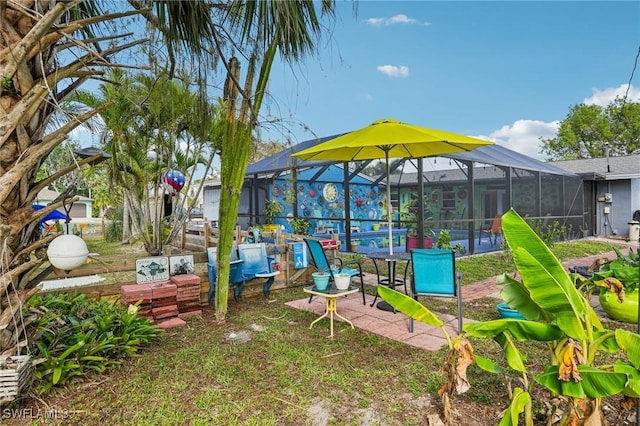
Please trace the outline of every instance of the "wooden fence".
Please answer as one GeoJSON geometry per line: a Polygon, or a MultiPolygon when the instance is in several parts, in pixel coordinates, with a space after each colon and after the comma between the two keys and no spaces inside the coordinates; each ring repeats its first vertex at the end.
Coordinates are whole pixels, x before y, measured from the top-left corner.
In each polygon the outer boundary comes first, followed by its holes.
{"type": "MultiPolygon", "coordinates": [[[[105,284],[90,285],[74,287],[68,287],[58,290],[49,290],[58,292],[62,291],[72,294],[83,293],[94,299],[106,298],[112,300],[118,300],[120,293],[120,287],[124,285],[137,284],[132,276],[135,272],[136,264],[136,258],[109,262],[102,262],[98,257],[96,260],[71,271],[67,275],[53,274],[46,278],[50,280],[68,277],[74,277],[98,275],[113,275],[116,282],[105,284]],[[130,278],[123,280],[116,280],[117,273],[124,273],[130,278]]],[[[217,246],[219,234],[217,228],[212,228],[205,222],[189,222],[184,228],[180,240],[173,245],[165,247],[164,256],[193,254],[196,273],[201,279],[201,304],[206,306],[209,286],[206,248],[217,246]]],[[[287,288],[312,284],[311,276],[312,268],[306,268],[296,269],[293,265],[293,247],[294,243],[303,241],[300,235],[285,233],[278,231],[262,233],[262,239],[267,245],[268,255],[278,257],[281,273],[277,276],[272,287],[272,292],[287,288]]],[[[242,295],[246,297],[258,296],[262,294],[262,279],[256,279],[247,283],[242,295]]],[[[234,238],[237,244],[247,242],[248,233],[237,227],[234,238]]],[[[141,254],[138,258],[148,258],[147,254],[141,254]]]]}

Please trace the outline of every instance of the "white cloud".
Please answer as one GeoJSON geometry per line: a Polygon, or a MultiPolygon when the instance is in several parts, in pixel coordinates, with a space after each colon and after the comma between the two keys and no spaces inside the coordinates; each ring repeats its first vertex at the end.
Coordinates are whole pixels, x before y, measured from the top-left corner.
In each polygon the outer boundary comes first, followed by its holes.
{"type": "Polygon", "coordinates": [[[397,77],[404,78],[408,77],[409,73],[409,68],[406,66],[382,65],[377,67],[377,70],[386,75],[392,77],[397,77]]]}
{"type": "MultiPolygon", "coordinates": [[[[365,21],[370,25],[377,26],[388,26],[397,24],[406,25],[418,24],[419,23],[415,18],[410,18],[404,14],[398,14],[388,18],[370,18],[365,21]]],[[[428,26],[432,23],[428,22],[423,22],[422,25],[428,26]]]]}
{"type": "Polygon", "coordinates": [[[387,20],[387,25],[400,24],[412,24],[416,22],[416,20],[407,16],[403,14],[399,14],[392,17],[387,20]]]}
{"type": "Polygon", "coordinates": [[[383,18],[368,18],[366,22],[371,25],[376,26],[380,26],[384,24],[385,23],[385,19],[383,18]]]}
{"type": "MultiPolygon", "coordinates": [[[[583,103],[589,105],[597,105],[603,107],[607,106],[618,97],[623,99],[627,92],[628,84],[623,84],[616,88],[609,88],[602,90],[595,88],[592,89],[593,96],[583,99],[583,103]]],[[[640,89],[631,85],[628,92],[627,102],[640,102],[640,89]]]]}
{"type": "Polygon", "coordinates": [[[542,145],[540,138],[551,138],[556,136],[560,121],[547,122],[536,120],[519,120],[510,125],[506,125],[497,130],[492,132],[489,136],[477,136],[480,138],[492,140],[505,147],[512,150],[537,159],[544,161],[544,156],[539,152],[542,145]]]}

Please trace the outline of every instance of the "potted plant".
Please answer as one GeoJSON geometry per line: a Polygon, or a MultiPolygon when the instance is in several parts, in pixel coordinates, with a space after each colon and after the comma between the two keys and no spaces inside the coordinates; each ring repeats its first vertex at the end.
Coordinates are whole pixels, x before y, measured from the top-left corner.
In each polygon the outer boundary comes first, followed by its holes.
{"type": "Polygon", "coordinates": [[[451,237],[449,232],[447,229],[443,229],[439,232],[436,244],[436,248],[442,249],[453,250],[457,255],[461,255],[466,253],[466,248],[460,243],[456,243],[453,247],[451,244],[451,237]]]}
{"type": "Polygon", "coordinates": [[[334,274],[334,278],[336,287],[339,290],[346,290],[350,287],[351,283],[351,279],[352,277],[350,274],[346,273],[339,272],[334,274]]]}
{"type": "Polygon", "coordinates": [[[629,255],[623,255],[615,246],[613,248],[617,255],[616,259],[611,260],[603,259],[596,260],[588,269],[594,273],[591,277],[582,287],[587,288],[589,293],[595,289],[599,289],[599,300],[600,304],[609,317],[616,320],[629,323],[634,323],[638,322],[639,270],[640,259],[637,251],[635,255],[631,249],[629,255]]]}
{"type": "Polygon", "coordinates": [[[290,221],[294,233],[298,235],[309,235],[309,231],[311,226],[310,222],[307,219],[303,218],[295,218],[290,221]]]}
{"type": "Polygon", "coordinates": [[[314,282],[314,289],[320,291],[326,291],[328,287],[331,274],[327,273],[323,270],[319,270],[312,273],[312,277],[314,282]]]}
{"type": "Polygon", "coordinates": [[[284,208],[276,199],[270,199],[266,200],[263,212],[266,218],[266,225],[263,227],[265,231],[275,231],[278,227],[277,225],[273,225],[276,217],[283,213],[284,208]]]}
{"type": "MultiPolygon", "coordinates": [[[[418,201],[417,197],[414,198],[412,193],[412,200],[406,205],[406,209],[400,212],[401,221],[405,222],[407,230],[405,251],[408,252],[413,248],[419,248],[417,212],[418,212],[418,201]]],[[[433,213],[428,208],[426,199],[423,206],[424,215],[423,216],[423,228],[424,232],[423,247],[426,248],[432,248],[435,240],[435,234],[429,225],[433,217],[433,213]]]]}

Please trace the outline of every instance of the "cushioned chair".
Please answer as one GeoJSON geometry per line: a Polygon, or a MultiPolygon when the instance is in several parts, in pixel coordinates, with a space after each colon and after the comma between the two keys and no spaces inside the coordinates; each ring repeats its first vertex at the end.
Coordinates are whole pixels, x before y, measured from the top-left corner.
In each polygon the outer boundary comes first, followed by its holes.
{"type": "MultiPolygon", "coordinates": [[[[238,301],[240,297],[245,284],[245,281],[242,276],[242,260],[238,260],[237,249],[233,248],[231,254],[229,281],[229,287],[233,289],[234,300],[238,301]]],[[[208,261],[208,275],[210,287],[209,289],[208,298],[209,303],[212,303],[215,299],[215,288],[217,277],[217,247],[210,247],[207,249],[208,261]]]]}
{"type": "MultiPolygon", "coordinates": [[[[330,276],[330,283],[336,282],[335,281],[333,273],[345,273],[350,275],[353,277],[359,277],[362,296],[363,300],[363,304],[366,304],[365,290],[364,286],[362,269],[360,264],[356,262],[343,263],[342,259],[338,257],[332,258],[330,259],[326,257],[325,251],[321,244],[318,240],[308,239],[304,239],[305,242],[309,250],[310,257],[315,267],[319,271],[329,272],[330,276]],[[356,268],[348,268],[343,265],[353,266],[356,268]],[[334,268],[331,267],[333,264],[334,268]]],[[[313,296],[308,299],[311,301],[313,296]]]]}
{"type": "MultiPolygon", "coordinates": [[[[458,308],[458,332],[460,333],[462,329],[462,300],[460,287],[461,273],[456,273],[455,264],[455,254],[452,250],[436,249],[413,249],[411,252],[411,261],[413,272],[411,279],[411,296],[417,300],[418,296],[457,298],[458,308]]],[[[409,325],[409,331],[413,333],[413,318],[410,318],[409,325]]]]}
{"type": "Polygon", "coordinates": [[[271,271],[271,264],[273,259],[267,256],[266,247],[265,243],[254,243],[252,244],[242,244],[238,245],[239,258],[243,261],[242,270],[242,276],[245,281],[262,278],[267,278],[263,283],[263,295],[269,299],[270,289],[280,271],[271,271]]]}

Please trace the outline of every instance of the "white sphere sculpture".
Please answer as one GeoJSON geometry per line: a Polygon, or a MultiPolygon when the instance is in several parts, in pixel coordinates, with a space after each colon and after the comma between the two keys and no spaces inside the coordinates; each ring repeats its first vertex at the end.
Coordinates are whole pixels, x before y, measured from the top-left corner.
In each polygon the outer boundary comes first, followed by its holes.
{"type": "Polygon", "coordinates": [[[77,268],[85,263],[89,253],[88,248],[84,240],[76,235],[66,234],[57,237],[50,243],[47,252],[50,263],[56,268],[67,271],[77,268]]]}

